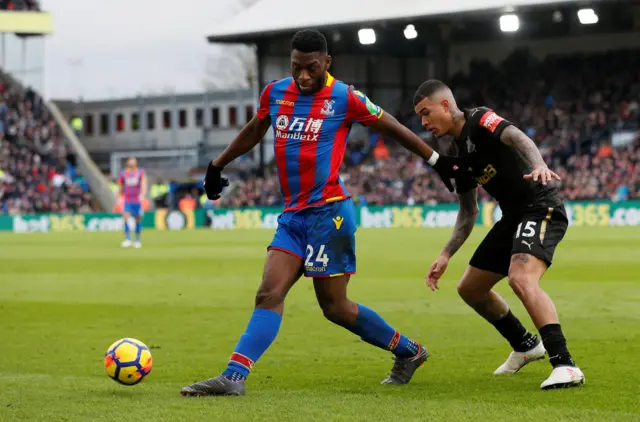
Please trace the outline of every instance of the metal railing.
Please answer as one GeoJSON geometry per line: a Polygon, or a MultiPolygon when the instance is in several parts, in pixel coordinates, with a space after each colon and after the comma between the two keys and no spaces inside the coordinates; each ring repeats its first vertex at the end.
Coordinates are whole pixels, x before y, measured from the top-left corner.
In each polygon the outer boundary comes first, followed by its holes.
{"type": "Polygon", "coordinates": [[[113,209],[116,203],[116,197],[110,188],[107,180],[96,165],[89,155],[86,149],[75,134],[59,109],[55,103],[48,101],[45,104],[61,130],[68,146],[75,154],[80,172],[88,182],[92,190],[93,195],[98,201],[103,209],[109,211],[113,209]]]}

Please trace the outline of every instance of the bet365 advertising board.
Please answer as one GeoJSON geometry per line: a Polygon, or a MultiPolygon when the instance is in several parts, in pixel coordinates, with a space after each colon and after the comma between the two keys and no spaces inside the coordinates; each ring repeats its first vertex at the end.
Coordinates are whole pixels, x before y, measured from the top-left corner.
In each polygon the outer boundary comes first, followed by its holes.
{"type": "MultiPolygon", "coordinates": [[[[431,227],[452,227],[455,223],[458,210],[458,204],[442,204],[431,206],[426,205],[414,206],[379,206],[357,207],[356,217],[358,226],[364,228],[388,228],[401,227],[408,228],[431,227]]],[[[640,200],[620,202],[601,201],[587,202],[569,202],[565,204],[570,223],[574,226],[640,226],[640,200]]],[[[259,207],[243,209],[218,209],[205,211],[204,223],[208,227],[215,229],[253,229],[260,228],[273,229],[277,227],[277,218],[281,211],[281,207],[259,207]]],[[[500,219],[502,210],[494,203],[481,203],[479,216],[476,224],[490,226],[500,219]]]]}
{"type": "MultiPolygon", "coordinates": [[[[124,227],[124,220],[120,214],[112,213],[80,213],[76,214],[40,214],[30,215],[0,216],[0,231],[12,231],[16,233],[57,232],[73,232],[122,231],[124,227]]],[[[141,220],[143,228],[147,229],[154,228],[160,230],[182,230],[204,226],[204,213],[200,212],[159,209],[152,212],[146,212],[141,220]]],[[[136,224],[132,217],[129,222],[130,227],[136,224]]]]}
{"type": "MultiPolygon", "coordinates": [[[[232,229],[276,229],[278,216],[283,210],[279,207],[257,207],[259,208],[199,210],[185,212],[162,209],[145,213],[141,223],[145,229],[172,230],[181,230],[199,228],[206,228],[219,230],[232,229]]],[[[356,217],[358,226],[362,228],[417,228],[452,227],[455,223],[458,210],[458,204],[442,204],[431,206],[426,205],[414,206],[381,206],[357,207],[356,217]]],[[[45,214],[8,216],[0,214],[0,230],[18,233],[49,232],[118,231],[123,230],[124,221],[118,213],[84,213],[82,214],[45,214]]],[[[565,204],[571,226],[640,226],[640,200],[622,202],[598,201],[569,202],[565,204]]],[[[492,226],[501,216],[500,208],[494,203],[481,203],[477,225],[492,226]]]]}

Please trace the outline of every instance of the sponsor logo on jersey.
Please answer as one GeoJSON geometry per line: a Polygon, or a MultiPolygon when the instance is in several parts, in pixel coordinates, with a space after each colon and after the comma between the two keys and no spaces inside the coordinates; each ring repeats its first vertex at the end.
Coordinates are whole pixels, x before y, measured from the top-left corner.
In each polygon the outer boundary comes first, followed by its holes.
{"type": "Polygon", "coordinates": [[[136,186],[139,184],[140,178],[141,177],[135,176],[129,176],[124,178],[124,184],[127,186],[136,186]]]}
{"type": "Polygon", "coordinates": [[[496,114],[495,112],[491,111],[487,111],[480,119],[480,125],[484,127],[493,133],[497,128],[498,126],[504,119],[496,114]]]}
{"type": "Polygon", "coordinates": [[[277,99],[276,102],[276,104],[290,107],[294,107],[295,105],[296,104],[292,101],[287,100],[277,99]]]}
{"type": "Polygon", "coordinates": [[[484,168],[482,176],[476,177],[475,178],[478,183],[482,185],[483,185],[487,183],[497,174],[497,170],[490,164],[484,168]]]}
{"type": "Polygon", "coordinates": [[[322,119],[295,117],[290,121],[287,115],[280,115],[276,120],[276,130],[275,132],[276,138],[316,142],[318,141],[324,120],[322,119]]]}
{"type": "Polygon", "coordinates": [[[289,120],[288,116],[284,115],[279,115],[276,121],[276,129],[281,130],[285,130],[289,125],[289,120]]]}
{"type": "Polygon", "coordinates": [[[336,229],[336,230],[340,230],[342,224],[345,218],[338,216],[332,219],[335,225],[336,229]]]}

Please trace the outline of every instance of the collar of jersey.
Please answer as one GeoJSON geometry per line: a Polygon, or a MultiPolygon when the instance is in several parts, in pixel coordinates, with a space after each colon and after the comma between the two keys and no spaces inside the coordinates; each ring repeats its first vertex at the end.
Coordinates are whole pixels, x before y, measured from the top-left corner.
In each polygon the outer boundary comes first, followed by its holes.
{"type": "Polygon", "coordinates": [[[335,82],[335,78],[328,72],[327,71],[327,76],[325,86],[324,86],[318,91],[312,94],[305,94],[297,88],[297,85],[296,86],[300,95],[305,95],[314,96],[321,92],[326,88],[328,87],[332,87],[335,82]]]}
{"type": "Polygon", "coordinates": [[[465,123],[463,127],[459,136],[454,138],[457,141],[465,141],[468,136],[469,111],[468,109],[463,109],[464,119],[465,117],[465,123]]]}

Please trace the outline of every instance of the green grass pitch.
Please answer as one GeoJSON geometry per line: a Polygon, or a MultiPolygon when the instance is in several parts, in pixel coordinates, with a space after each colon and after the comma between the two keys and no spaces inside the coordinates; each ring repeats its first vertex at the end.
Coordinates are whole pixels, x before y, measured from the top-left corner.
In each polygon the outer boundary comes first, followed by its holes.
{"type": "MultiPolygon", "coordinates": [[[[395,328],[426,344],[432,357],[407,386],[384,386],[379,384],[392,365],[391,354],[370,346],[323,319],[308,279],[301,279],[288,298],[284,321],[278,338],[256,366],[248,382],[248,395],[243,398],[182,398],[179,393],[181,386],[219,374],[248,320],[261,273],[269,231],[239,231],[145,232],[142,250],[119,250],[120,233],[73,233],[0,236],[0,421],[47,420],[164,420],[349,421],[362,420],[479,421],[640,420],[640,230],[636,228],[571,228],[557,251],[555,262],[542,284],[555,301],[571,351],[587,377],[585,388],[543,392],[538,387],[551,371],[548,362],[535,362],[513,377],[494,377],[491,372],[505,360],[510,350],[505,341],[457,297],[455,285],[485,229],[479,227],[452,262],[436,294],[424,286],[424,273],[450,235],[450,229],[371,229],[358,232],[358,272],[350,286],[350,297],[379,311],[395,328]],[[119,385],[105,375],[102,360],[107,346],[121,337],[136,337],[152,348],[154,367],[148,379],[133,388],[119,385]]],[[[528,328],[533,325],[505,281],[498,288],[528,328]]]]}

